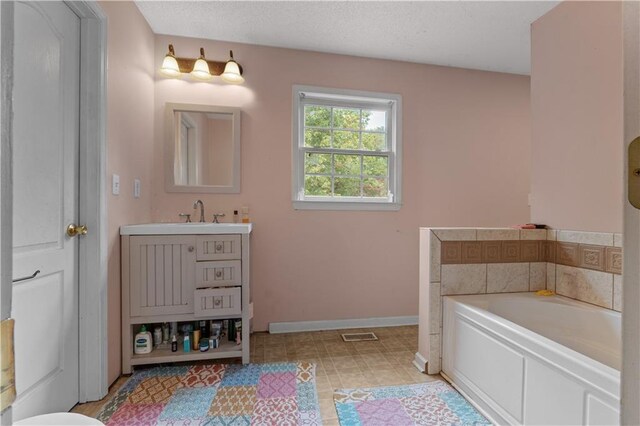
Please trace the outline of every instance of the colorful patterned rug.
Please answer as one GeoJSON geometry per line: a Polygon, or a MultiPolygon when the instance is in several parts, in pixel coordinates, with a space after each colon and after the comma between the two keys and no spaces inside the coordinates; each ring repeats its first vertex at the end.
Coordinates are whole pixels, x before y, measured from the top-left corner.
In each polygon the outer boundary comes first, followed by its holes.
{"type": "Polygon", "coordinates": [[[456,391],[449,385],[442,380],[414,385],[344,390],[338,390],[334,392],[334,401],[341,426],[359,426],[388,425],[399,426],[422,425],[492,425],[483,416],[456,391]]]}
{"type": "Polygon", "coordinates": [[[275,363],[271,364],[218,364],[157,367],[136,371],[131,377],[104,407],[97,418],[108,426],[176,425],[231,425],[235,426],[252,425],[277,426],[292,425],[322,425],[315,382],[315,365],[308,363],[275,363]]]}

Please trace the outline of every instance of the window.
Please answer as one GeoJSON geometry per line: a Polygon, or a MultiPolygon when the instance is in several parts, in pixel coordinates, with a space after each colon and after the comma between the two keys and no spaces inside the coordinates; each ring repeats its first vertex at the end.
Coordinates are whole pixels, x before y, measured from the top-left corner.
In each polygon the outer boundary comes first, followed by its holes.
{"type": "Polygon", "coordinates": [[[293,86],[293,200],[295,209],[309,209],[396,210],[400,209],[401,159],[401,127],[400,123],[401,99],[400,95],[300,86],[293,86]]]}

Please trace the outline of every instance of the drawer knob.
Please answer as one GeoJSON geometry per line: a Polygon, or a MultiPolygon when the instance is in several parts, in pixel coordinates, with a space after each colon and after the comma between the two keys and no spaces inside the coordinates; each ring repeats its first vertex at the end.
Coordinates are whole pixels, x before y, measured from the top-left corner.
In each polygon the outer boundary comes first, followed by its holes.
{"type": "Polygon", "coordinates": [[[214,305],[216,306],[220,306],[221,302],[222,301],[218,298],[217,297],[214,301],[214,305]]]}
{"type": "Polygon", "coordinates": [[[194,246],[189,246],[188,248],[188,252],[193,252],[195,250],[194,246]]]}
{"type": "Polygon", "coordinates": [[[223,273],[222,275],[222,271],[216,271],[215,275],[219,278],[222,277],[223,273]]]}
{"type": "Polygon", "coordinates": [[[216,244],[216,249],[217,251],[221,251],[223,248],[222,244],[218,244],[217,246],[216,244]]]}

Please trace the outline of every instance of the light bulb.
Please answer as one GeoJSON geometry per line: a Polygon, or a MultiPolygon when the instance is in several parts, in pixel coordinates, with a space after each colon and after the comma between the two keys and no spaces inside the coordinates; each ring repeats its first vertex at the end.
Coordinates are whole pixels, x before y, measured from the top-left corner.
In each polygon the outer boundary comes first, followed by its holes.
{"type": "Polygon", "coordinates": [[[165,76],[173,78],[179,77],[181,73],[177,61],[175,57],[175,53],[172,45],[170,43],[169,47],[169,51],[166,55],[163,61],[162,65],[160,69],[160,73],[165,76]]]}
{"type": "Polygon", "coordinates": [[[200,50],[201,55],[200,58],[195,61],[193,69],[190,74],[195,78],[199,80],[209,80],[214,77],[210,74],[209,66],[205,59],[204,53],[204,49],[202,47],[200,50]]]}
{"type": "Polygon", "coordinates": [[[230,58],[227,62],[225,66],[224,72],[221,74],[221,78],[226,82],[232,84],[241,84],[245,81],[241,74],[239,66],[233,58],[233,53],[234,52],[230,51],[230,58]]]}
{"type": "Polygon", "coordinates": [[[181,73],[180,72],[179,67],[177,61],[173,56],[168,55],[164,58],[162,66],[160,70],[160,73],[168,77],[173,77],[171,78],[179,77],[181,73]]]}

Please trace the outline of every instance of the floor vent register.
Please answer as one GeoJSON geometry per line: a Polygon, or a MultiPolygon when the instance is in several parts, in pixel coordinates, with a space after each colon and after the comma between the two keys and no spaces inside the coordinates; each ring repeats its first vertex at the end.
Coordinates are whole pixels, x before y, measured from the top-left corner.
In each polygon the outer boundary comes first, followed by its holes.
{"type": "Polygon", "coordinates": [[[372,332],[365,332],[363,333],[347,333],[341,334],[342,338],[345,342],[351,342],[370,341],[374,341],[378,340],[377,336],[372,332]]]}

